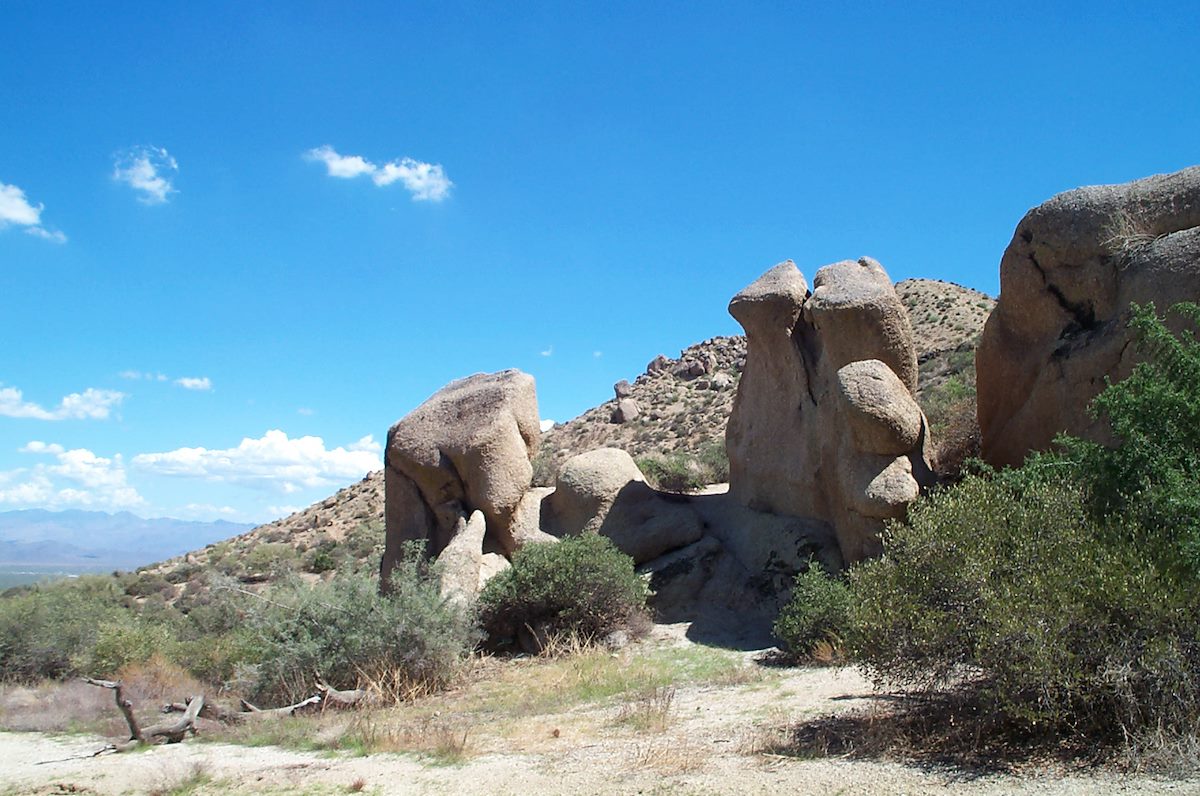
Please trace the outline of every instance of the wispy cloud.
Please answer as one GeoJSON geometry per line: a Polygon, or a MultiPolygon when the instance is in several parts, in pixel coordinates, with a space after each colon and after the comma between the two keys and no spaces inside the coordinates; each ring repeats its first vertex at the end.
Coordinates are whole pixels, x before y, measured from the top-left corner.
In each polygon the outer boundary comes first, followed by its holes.
{"type": "Polygon", "coordinates": [[[168,376],[162,373],[143,372],[135,370],[126,370],[119,373],[119,377],[129,380],[142,380],[163,382],[169,380],[168,376]]]}
{"type": "Polygon", "coordinates": [[[203,447],[181,448],[169,452],[139,454],[132,459],[133,466],[158,474],[240,484],[260,488],[272,488],[289,493],[312,487],[333,485],[337,482],[360,477],[381,466],[381,446],[369,435],[350,445],[327,449],[322,438],[309,435],[291,440],[282,430],[269,430],[259,439],[244,438],[236,448],[208,449],[203,447]]]}
{"type": "Polygon", "coordinates": [[[551,357],[554,352],[554,347],[555,346],[551,345],[543,350],[539,352],[540,356],[545,357],[551,357]]]}
{"type": "Polygon", "coordinates": [[[177,192],[172,181],[178,170],[178,163],[164,147],[136,147],[118,154],[114,159],[114,170],[112,176],[115,181],[126,184],[137,192],[139,201],[145,204],[161,204],[166,202],[170,194],[177,192]]]}
{"type": "Polygon", "coordinates": [[[593,357],[596,358],[602,358],[603,354],[603,352],[599,350],[595,350],[594,352],[593,350],[593,357]]]}
{"type": "Polygon", "coordinates": [[[53,242],[64,243],[68,239],[62,232],[48,229],[41,224],[41,214],[44,209],[42,204],[33,205],[20,187],[0,182],[0,230],[12,225],[21,228],[27,233],[53,242]]]}
{"type": "Polygon", "coordinates": [[[0,473],[0,504],[49,508],[80,507],[102,509],[126,509],[144,505],[145,501],[135,488],[128,484],[122,456],[102,457],[85,448],[65,449],[61,444],[31,441],[20,449],[22,453],[54,457],[56,464],[40,462],[34,466],[0,473]]]}
{"type": "Polygon", "coordinates": [[[556,424],[556,421],[549,419],[542,419],[540,422],[540,429],[542,432],[546,432],[553,428],[556,424]]]}
{"type": "Polygon", "coordinates": [[[399,181],[409,191],[414,201],[441,202],[448,197],[453,184],[446,175],[441,165],[428,163],[406,157],[378,166],[359,155],[342,155],[327,144],[307,151],[303,156],[307,160],[325,164],[329,176],[347,179],[368,175],[377,186],[383,187],[399,181]]]}
{"type": "Polygon", "coordinates": [[[14,387],[0,387],[0,416],[46,420],[85,419],[106,419],[110,414],[112,408],[120,403],[127,395],[117,391],[89,388],[81,393],[72,393],[62,398],[58,406],[52,409],[47,409],[34,402],[25,401],[21,390],[14,387]]]}
{"type": "Polygon", "coordinates": [[[187,390],[200,391],[208,391],[212,389],[212,385],[211,380],[207,377],[182,377],[174,380],[175,384],[187,390]]]}

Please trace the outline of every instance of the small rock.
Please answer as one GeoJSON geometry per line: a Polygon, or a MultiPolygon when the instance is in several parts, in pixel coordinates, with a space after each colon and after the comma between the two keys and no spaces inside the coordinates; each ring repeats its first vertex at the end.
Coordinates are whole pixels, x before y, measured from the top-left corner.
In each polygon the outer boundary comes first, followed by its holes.
{"type": "Polygon", "coordinates": [[[624,630],[618,629],[605,636],[602,643],[610,651],[617,651],[626,647],[631,642],[628,633],[624,630]]]}

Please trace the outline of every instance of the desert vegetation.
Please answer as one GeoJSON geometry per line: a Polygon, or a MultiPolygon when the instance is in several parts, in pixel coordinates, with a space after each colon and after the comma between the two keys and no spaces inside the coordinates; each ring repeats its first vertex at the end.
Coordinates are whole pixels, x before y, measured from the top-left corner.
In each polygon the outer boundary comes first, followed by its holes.
{"type": "MultiPolygon", "coordinates": [[[[917,745],[943,753],[970,750],[1001,756],[1034,746],[1106,750],[1138,765],[1191,761],[1200,714],[1200,490],[1194,476],[1200,463],[1200,307],[1180,304],[1169,311],[1170,327],[1152,306],[1132,308],[1132,322],[1145,361],[1095,399],[1092,411],[1112,427],[1110,446],[1060,436],[1055,451],[1032,456],[1022,467],[996,471],[966,457],[955,477],[915,503],[906,519],[887,525],[882,556],[838,574],[810,561],[773,627],[787,664],[851,662],[896,699],[885,720],[821,715],[783,724],[751,744],[756,754],[789,755],[861,753],[904,757],[917,745]]],[[[270,705],[297,704],[316,689],[363,689],[372,695],[351,718],[322,715],[228,725],[221,737],[241,743],[356,752],[411,751],[441,763],[461,761],[485,746],[474,736],[481,721],[513,722],[600,703],[611,706],[610,726],[634,734],[664,734],[678,719],[679,688],[694,683],[761,683],[769,671],[717,650],[605,647],[614,630],[633,636],[646,629],[647,583],[606,537],[590,534],[522,548],[469,605],[443,598],[436,572],[414,547],[394,570],[392,593],[379,596],[377,528],[339,541],[317,537],[300,552],[270,541],[239,557],[236,542],[211,546],[203,562],[10,590],[0,602],[0,670],[9,689],[38,690],[45,715],[31,727],[114,729],[112,701],[81,697],[78,685],[46,686],[84,676],[115,678],[147,705],[199,691],[270,705]],[[255,574],[270,569],[270,582],[255,583],[255,574]]],[[[949,377],[931,395],[931,424],[953,418],[966,394],[964,382],[949,377]]],[[[27,726],[0,700],[6,727],[27,726]]],[[[654,473],[661,488],[693,489],[654,473]]]]}

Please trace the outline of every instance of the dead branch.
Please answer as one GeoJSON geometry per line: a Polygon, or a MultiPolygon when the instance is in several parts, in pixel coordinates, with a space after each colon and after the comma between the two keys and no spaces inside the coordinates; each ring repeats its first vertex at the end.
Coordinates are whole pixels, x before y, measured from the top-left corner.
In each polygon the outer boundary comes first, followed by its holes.
{"type": "Polygon", "coordinates": [[[273,709],[260,709],[243,699],[241,703],[244,711],[241,715],[245,718],[261,719],[276,718],[293,715],[297,712],[311,705],[319,704],[322,700],[322,696],[317,694],[292,705],[273,709]]]}
{"type": "Polygon", "coordinates": [[[130,731],[130,739],[125,743],[113,745],[116,752],[125,751],[139,744],[153,744],[164,740],[169,743],[179,742],[189,733],[196,734],[195,721],[205,703],[203,695],[192,698],[187,704],[187,708],[179,719],[163,721],[144,729],[140,728],[134,714],[131,701],[124,697],[122,682],[84,678],[86,683],[113,690],[116,702],[126,721],[130,731]]]}
{"type": "Polygon", "coordinates": [[[323,697],[323,708],[348,709],[367,705],[377,701],[366,689],[340,690],[332,687],[325,683],[321,677],[317,674],[316,688],[323,697]]]}
{"type": "Polygon", "coordinates": [[[196,731],[195,722],[205,703],[204,695],[199,695],[189,701],[187,709],[178,720],[166,720],[143,730],[142,741],[148,743],[156,743],[159,738],[165,739],[169,743],[178,743],[189,733],[194,735],[196,731]]]}
{"type": "MultiPolygon", "coordinates": [[[[226,724],[236,723],[241,721],[245,714],[240,712],[231,710],[214,702],[206,701],[199,711],[198,717],[213,720],[226,724]]],[[[160,708],[160,712],[164,714],[186,712],[189,706],[186,702],[174,702],[165,704],[160,708]]]]}
{"type": "Polygon", "coordinates": [[[84,678],[86,683],[113,690],[116,703],[126,721],[130,731],[130,740],[142,741],[143,737],[133,712],[132,703],[124,697],[121,681],[98,680],[93,678],[84,678]]]}

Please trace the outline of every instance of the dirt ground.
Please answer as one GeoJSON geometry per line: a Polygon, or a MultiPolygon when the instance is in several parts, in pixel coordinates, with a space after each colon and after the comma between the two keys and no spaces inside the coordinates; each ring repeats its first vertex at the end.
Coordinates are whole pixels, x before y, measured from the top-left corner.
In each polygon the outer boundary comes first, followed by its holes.
{"type": "MultiPolygon", "coordinates": [[[[109,740],[98,736],[0,732],[0,794],[96,793],[101,794],[331,793],[561,794],[630,793],[651,794],[794,793],[817,794],[922,794],[934,792],[973,794],[1200,794],[1200,777],[1185,779],[1125,774],[1101,767],[1029,762],[1002,771],[848,756],[807,757],[779,752],[786,728],[822,715],[878,709],[870,684],[851,667],[775,668],[758,665],[753,653],[743,653],[747,675],[679,685],[669,692],[660,688],[638,702],[625,695],[575,704],[547,712],[529,711],[516,718],[475,710],[463,754],[450,759],[422,753],[299,752],[274,746],[245,746],[200,739],[136,752],[88,757],[109,740]]],[[[425,716],[447,717],[468,704],[468,693],[421,706],[425,716]]],[[[651,644],[688,645],[677,628],[660,628],[651,644]]],[[[553,688],[553,682],[529,681],[529,688],[553,688]]]]}

